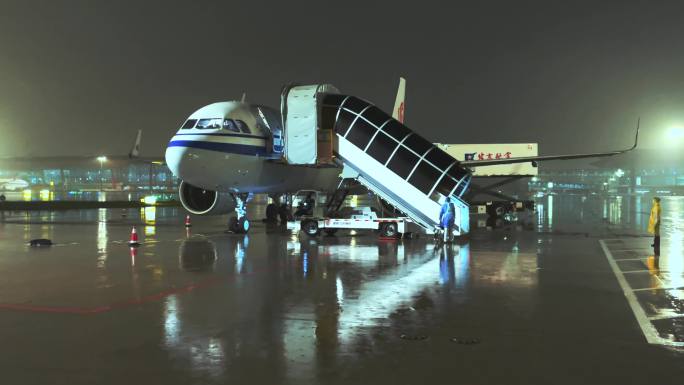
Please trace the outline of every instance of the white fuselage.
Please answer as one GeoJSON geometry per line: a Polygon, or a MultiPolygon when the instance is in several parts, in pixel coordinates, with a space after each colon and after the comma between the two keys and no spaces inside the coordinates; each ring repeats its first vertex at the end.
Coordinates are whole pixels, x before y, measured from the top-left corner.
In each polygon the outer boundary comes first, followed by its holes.
{"type": "Polygon", "coordinates": [[[175,176],[192,185],[206,189],[224,192],[247,193],[282,193],[293,192],[304,189],[327,190],[334,190],[340,172],[339,168],[318,168],[287,165],[278,160],[282,157],[271,149],[270,130],[280,123],[275,119],[268,119],[254,106],[239,102],[222,102],[206,106],[192,114],[183,126],[192,128],[181,128],[171,140],[166,150],[165,158],[168,166],[175,176]],[[230,122],[239,122],[235,126],[230,122]]]}

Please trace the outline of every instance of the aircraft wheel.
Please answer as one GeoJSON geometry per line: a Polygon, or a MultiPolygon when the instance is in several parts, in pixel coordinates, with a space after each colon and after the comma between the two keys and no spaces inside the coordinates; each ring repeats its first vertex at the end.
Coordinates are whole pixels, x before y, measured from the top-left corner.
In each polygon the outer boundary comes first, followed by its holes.
{"type": "Polygon", "coordinates": [[[334,236],[338,230],[339,229],[331,228],[328,228],[324,229],[325,233],[329,236],[334,236]]]}
{"type": "Polygon", "coordinates": [[[319,235],[319,233],[318,222],[314,220],[305,220],[301,225],[302,230],[308,235],[312,237],[319,235]]]}
{"type": "Polygon", "coordinates": [[[382,224],[381,231],[381,235],[384,237],[395,237],[398,235],[398,231],[397,224],[393,222],[389,222],[382,224]]]}
{"type": "Polygon", "coordinates": [[[241,217],[237,222],[237,227],[238,231],[237,232],[245,234],[249,232],[250,227],[250,223],[248,219],[245,217],[241,217]]]}

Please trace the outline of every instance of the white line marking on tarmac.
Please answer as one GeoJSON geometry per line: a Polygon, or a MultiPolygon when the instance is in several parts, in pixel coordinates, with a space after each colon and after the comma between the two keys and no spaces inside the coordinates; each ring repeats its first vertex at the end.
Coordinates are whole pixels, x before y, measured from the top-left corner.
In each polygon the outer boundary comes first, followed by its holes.
{"type": "Polygon", "coordinates": [[[611,251],[617,253],[623,252],[634,251],[646,251],[650,250],[649,248],[645,247],[641,248],[636,248],[620,249],[616,249],[611,251]]]}
{"type": "Polygon", "coordinates": [[[634,292],[631,288],[624,275],[618,266],[604,240],[599,240],[600,243],[606,257],[631,308],[648,343],[653,344],[659,344],[669,346],[684,346],[684,342],[678,342],[670,341],[659,336],[658,332],[655,327],[649,319],[644,310],[641,306],[634,292]]]}
{"type": "Polygon", "coordinates": [[[619,259],[615,259],[616,262],[625,261],[639,261],[648,259],[644,257],[643,257],[641,258],[633,258],[619,259]]]}
{"type": "Polygon", "coordinates": [[[658,320],[668,319],[683,318],[684,316],[684,314],[675,314],[673,315],[665,315],[655,316],[649,317],[649,320],[653,321],[658,320]]]}
{"type": "MultiPolygon", "coordinates": [[[[646,288],[631,289],[635,292],[641,291],[656,290],[674,290],[681,289],[681,287],[648,287],[646,288]]],[[[660,279],[660,278],[656,276],[656,278],[660,279]]]]}

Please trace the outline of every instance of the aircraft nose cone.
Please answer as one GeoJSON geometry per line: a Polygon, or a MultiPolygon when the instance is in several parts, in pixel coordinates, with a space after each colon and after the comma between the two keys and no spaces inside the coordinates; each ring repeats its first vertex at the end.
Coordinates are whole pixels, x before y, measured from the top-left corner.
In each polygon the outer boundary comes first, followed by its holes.
{"type": "Polygon", "coordinates": [[[166,150],[165,155],[165,159],[167,166],[172,173],[177,177],[183,179],[181,172],[181,164],[185,150],[181,147],[173,147],[169,146],[166,150]]]}

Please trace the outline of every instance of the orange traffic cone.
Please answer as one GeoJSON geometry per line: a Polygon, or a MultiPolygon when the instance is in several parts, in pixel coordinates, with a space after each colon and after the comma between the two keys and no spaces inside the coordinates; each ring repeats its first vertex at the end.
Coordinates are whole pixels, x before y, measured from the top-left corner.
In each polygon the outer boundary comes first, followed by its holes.
{"type": "Polygon", "coordinates": [[[139,241],[136,229],[137,228],[133,227],[131,233],[129,243],[128,241],[129,246],[134,247],[140,246],[141,244],[139,241]]]}
{"type": "Polygon", "coordinates": [[[192,226],[191,222],[190,217],[191,216],[187,215],[185,221],[185,227],[190,227],[192,226]]]}

